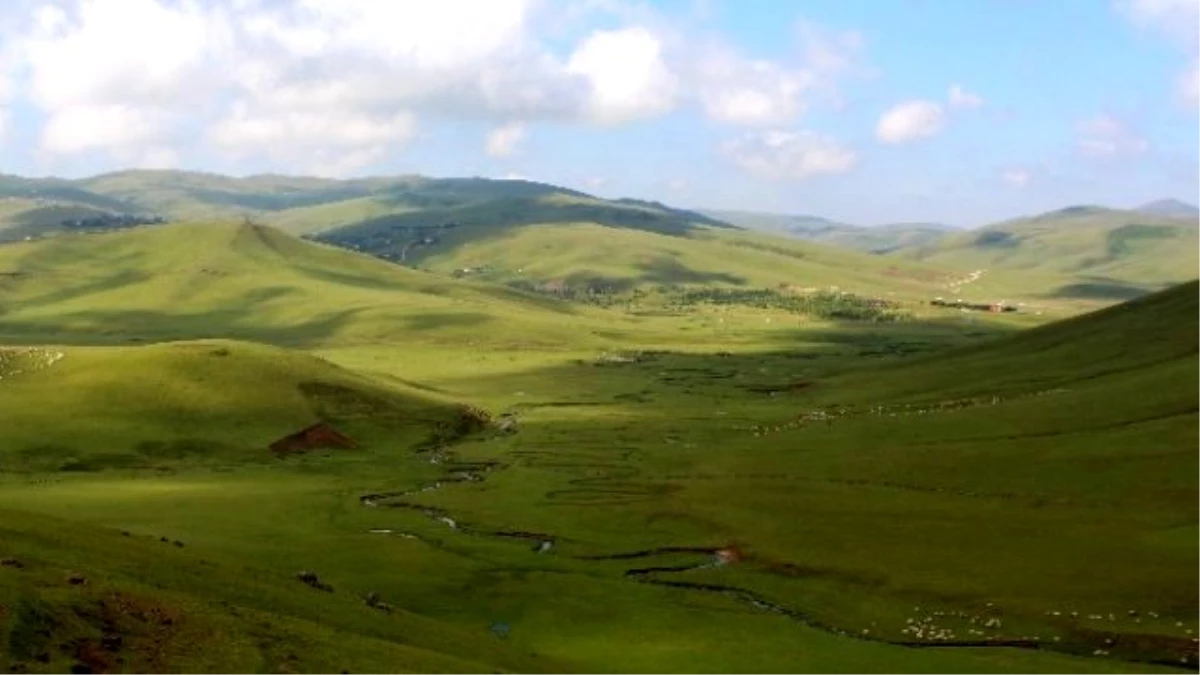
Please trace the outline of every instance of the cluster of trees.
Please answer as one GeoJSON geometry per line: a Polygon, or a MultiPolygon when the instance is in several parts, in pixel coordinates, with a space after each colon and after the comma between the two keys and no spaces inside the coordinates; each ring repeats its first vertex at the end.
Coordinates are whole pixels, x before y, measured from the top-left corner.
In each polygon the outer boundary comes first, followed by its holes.
{"type": "Polygon", "coordinates": [[[606,285],[587,283],[570,284],[564,281],[539,281],[528,279],[516,279],[508,282],[508,286],[521,290],[552,296],[561,299],[604,307],[610,307],[628,300],[628,294],[615,287],[606,285]]]}
{"type": "Polygon", "coordinates": [[[156,215],[141,215],[117,213],[111,214],[106,213],[82,218],[65,219],[60,222],[60,226],[66,229],[76,229],[80,230],[95,229],[104,229],[128,227],[151,224],[160,224],[167,221],[164,217],[156,215]]]}
{"type": "Polygon", "coordinates": [[[676,291],[669,299],[674,306],[683,307],[699,304],[734,305],[783,310],[830,320],[881,322],[892,322],[905,319],[905,315],[899,312],[894,304],[881,299],[867,298],[848,293],[824,291],[801,295],[785,293],[770,289],[689,288],[676,291]]]}
{"type": "Polygon", "coordinates": [[[729,305],[767,309],[780,309],[798,314],[833,320],[876,322],[893,322],[905,320],[908,316],[897,308],[896,304],[884,300],[863,297],[848,293],[825,291],[802,295],[786,293],[771,289],[708,288],[667,285],[633,288],[598,282],[569,283],[563,280],[545,281],[519,279],[509,281],[508,286],[522,290],[552,296],[560,299],[606,307],[625,305],[627,309],[647,301],[662,305],[670,311],[684,312],[689,308],[700,304],[729,305]]]}

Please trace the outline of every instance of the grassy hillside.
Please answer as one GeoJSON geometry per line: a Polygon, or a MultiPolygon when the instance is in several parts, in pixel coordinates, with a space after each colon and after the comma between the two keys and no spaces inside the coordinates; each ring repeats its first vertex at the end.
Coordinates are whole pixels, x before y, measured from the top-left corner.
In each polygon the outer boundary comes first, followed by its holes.
{"type": "MultiPolygon", "coordinates": [[[[1066,321],[1020,330],[1083,305],[1048,299],[1013,316],[930,308],[931,295],[1035,294],[1073,280],[1057,268],[966,271],[722,227],[649,202],[601,202],[532,183],[420,182],[395,203],[376,192],[396,185],[266,177],[202,182],[232,203],[276,185],[276,216],[305,212],[289,228],[338,217],[373,219],[371,237],[413,237],[434,213],[478,216],[437,222],[437,240],[406,251],[416,269],[243,221],[163,225],[0,245],[0,541],[0,668],[13,672],[114,671],[397,672],[1194,672],[1197,666],[1197,456],[1200,283],[1194,282],[1066,321]],[[354,447],[272,453],[270,443],[319,421],[354,441],[354,447]],[[548,297],[570,283],[646,289],[611,305],[548,297]],[[298,197],[352,186],[370,193],[325,203],[298,197]],[[893,303],[904,320],[878,319],[893,303]]],[[[107,176],[112,193],[146,181],[137,173],[107,176]]]]}
{"type": "Polygon", "coordinates": [[[586,324],[586,310],[521,292],[432,276],[363,255],[300,240],[265,226],[215,223],[140,228],[100,235],[73,235],[0,246],[0,335],[27,342],[151,339],[158,340],[221,336],[307,346],[330,341],[368,341],[445,340],[470,335],[484,325],[494,340],[535,340],[562,334],[561,317],[575,314],[586,324]]]}
{"type": "MultiPolygon", "coordinates": [[[[797,624],[793,634],[813,659],[830,656],[835,662],[789,661],[791,668],[873,669],[869,650],[856,662],[803,628],[860,640],[864,650],[899,642],[991,642],[1009,640],[1035,649],[892,651],[890,669],[987,669],[1086,670],[1195,665],[1197,445],[1197,284],[1191,284],[1117,308],[968,349],[899,365],[859,355],[842,375],[822,364],[809,336],[778,352],[744,352],[733,355],[649,354],[610,364],[542,364],[482,381],[469,373],[484,363],[433,369],[402,359],[404,371],[448,389],[468,390],[491,406],[521,410],[523,426],[519,436],[460,448],[463,458],[507,465],[481,486],[459,485],[403,502],[433,505],[478,532],[515,529],[555,538],[562,558],[587,557],[610,577],[744,599],[749,608],[771,606],[797,624]],[[704,551],[735,544],[743,551],[740,563],[706,568],[704,551]],[[1092,661],[1054,662],[1056,652],[1088,656],[1092,661]]],[[[525,603],[519,622],[530,634],[527,644],[540,647],[562,637],[548,620],[572,611],[580,586],[563,598],[525,603]]],[[[686,649],[696,651],[697,622],[654,633],[680,653],[635,662],[643,669],[665,669],[686,649]]],[[[476,539],[415,521],[405,524],[426,539],[463,551],[483,551],[476,539]]],[[[535,588],[512,580],[490,597],[495,604],[535,588]]],[[[609,636],[610,624],[597,617],[593,630],[609,636]]],[[[747,646],[774,633],[767,625],[747,646]]]]}
{"type": "MultiPolygon", "coordinates": [[[[931,298],[939,283],[953,275],[934,266],[907,265],[859,254],[738,230],[700,226],[677,232],[661,232],[588,220],[584,214],[578,222],[558,222],[553,214],[545,223],[511,226],[462,225],[444,230],[433,244],[409,247],[403,238],[384,244],[387,250],[401,249],[405,263],[447,274],[456,273],[493,281],[624,291],[654,285],[711,285],[733,287],[776,287],[784,285],[806,288],[837,286],[862,293],[931,298]]],[[[368,241],[353,239],[339,231],[322,238],[366,250],[378,250],[368,241]]]]}
{"type": "Polygon", "coordinates": [[[949,235],[929,246],[895,253],[896,258],[952,266],[962,269],[1010,270],[1023,273],[1068,275],[1074,278],[1053,289],[1046,289],[1046,294],[1054,296],[1119,300],[1191,278],[1200,264],[1197,251],[1200,240],[1194,220],[1096,207],[1076,207],[1029,218],[1001,223],[959,234],[949,235]]]}
{"type": "Polygon", "coordinates": [[[931,223],[899,223],[867,227],[848,224],[812,216],[740,211],[704,210],[705,214],[741,227],[837,246],[868,253],[882,253],[926,245],[953,231],[952,227],[931,223]]]}
{"type": "Polygon", "coordinates": [[[140,347],[72,347],[7,348],[0,352],[0,403],[6,412],[5,434],[0,444],[0,466],[6,471],[94,471],[106,468],[159,468],[191,463],[224,465],[262,464],[274,459],[266,450],[272,442],[315,423],[328,422],[357,441],[368,443],[387,437],[389,444],[402,449],[432,437],[438,425],[452,421],[457,413],[451,404],[405,386],[369,380],[316,358],[271,347],[224,341],[199,341],[140,347]],[[70,424],[61,424],[64,413],[70,416],[70,424]]]}
{"type": "Polygon", "coordinates": [[[692,336],[691,349],[606,358],[580,343],[567,353],[533,350],[511,355],[453,347],[330,344],[327,359],[373,372],[370,378],[275,348],[216,342],[117,348],[62,348],[62,359],[0,381],[0,393],[32,430],[108,443],[97,420],[112,419],[133,449],[196,448],[165,441],[202,434],[226,444],[149,469],[96,454],[89,465],[42,465],[54,452],[25,452],[19,472],[3,474],[1,554],[26,566],[0,569],[0,598],[20,609],[0,624],[25,650],[16,661],[38,671],[111,658],[168,669],[371,669],[691,671],[1145,672],[1195,664],[1196,574],[1196,283],[1136,302],[962,350],[903,362],[869,355],[903,332],[824,334],[836,325],[762,336],[759,346],[722,354],[722,336],[692,336]],[[322,403],[327,417],[367,447],[265,461],[258,442],[311,419],[322,403]],[[516,433],[482,432],[427,454],[412,451],[455,399],[518,415],[516,433]],[[314,569],[333,592],[314,591],[294,578],[298,569],[314,569]],[[249,634],[218,654],[185,647],[249,634]],[[731,562],[711,567],[712,551],[732,545],[741,552],[731,562]],[[388,383],[403,380],[439,391],[437,400],[388,383]],[[393,607],[392,615],[364,605],[371,592],[393,607]],[[60,410],[73,410],[80,423],[53,424],[60,410]],[[90,579],[82,589],[68,582],[73,572],[90,579]],[[47,626],[54,641],[27,638],[47,626]],[[103,646],[114,633],[123,638],[115,651],[103,646]],[[311,395],[308,381],[334,383],[311,395]],[[166,615],[172,628],[146,621],[166,615]]]}

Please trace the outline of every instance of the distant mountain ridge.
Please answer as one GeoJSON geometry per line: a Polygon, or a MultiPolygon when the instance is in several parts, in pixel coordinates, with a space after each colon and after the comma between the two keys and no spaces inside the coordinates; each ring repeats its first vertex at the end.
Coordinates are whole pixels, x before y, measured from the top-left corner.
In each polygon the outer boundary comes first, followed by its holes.
{"type": "Polygon", "coordinates": [[[1186,218],[1195,218],[1200,217],[1200,207],[1172,198],[1153,201],[1142,205],[1133,210],[1141,213],[1186,218]]]}
{"type": "Polygon", "coordinates": [[[166,170],[130,170],[73,180],[54,178],[28,178],[0,175],[0,241],[36,237],[77,228],[80,220],[97,228],[164,221],[251,219],[300,235],[355,227],[370,231],[389,226],[435,225],[467,219],[510,218],[530,213],[553,222],[584,216],[599,223],[662,231],[682,232],[697,225],[722,228],[731,226],[711,217],[649,201],[631,199],[605,200],[576,190],[533,181],[478,178],[435,178],[413,175],[348,179],[344,180],[269,174],[235,177],[209,173],[166,170]]]}
{"type": "Polygon", "coordinates": [[[704,214],[726,221],[740,227],[811,241],[844,247],[867,253],[885,253],[901,248],[917,246],[932,242],[942,235],[957,230],[951,226],[935,223],[899,223],[876,226],[864,226],[850,224],[812,215],[725,210],[699,210],[704,214]]]}
{"type": "Polygon", "coordinates": [[[1083,279],[1076,290],[1089,296],[1123,299],[1196,277],[1200,261],[1200,231],[1192,220],[1176,216],[1092,206],[1076,206],[1033,216],[1015,219],[947,235],[925,246],[895,251],[889,257],[972,270],[1006,270],[1038,275],[1067,275],[1083,279]]]}

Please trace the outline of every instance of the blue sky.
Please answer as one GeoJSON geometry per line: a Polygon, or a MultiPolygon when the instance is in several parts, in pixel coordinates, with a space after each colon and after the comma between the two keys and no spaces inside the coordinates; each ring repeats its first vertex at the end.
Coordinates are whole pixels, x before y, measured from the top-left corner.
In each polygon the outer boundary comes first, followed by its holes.
{"type": "Polygon", "coordinates": [[[767,0],[557,0],[350,0],[334,3],[312,0],[17,0],[0,6],[0,172],[76,176],[131,167],[172,167],[243,174],[265,171],[343,176],[406,173],[527,177],[612,197],[633,195],[683,206],[809,213],[864,224],[920,220],[972,225],[1086,202],[1128,207],[1165,196],[1200,202],[1196,75],[1200,0],[841,0],[782,2],[767,0]]]}

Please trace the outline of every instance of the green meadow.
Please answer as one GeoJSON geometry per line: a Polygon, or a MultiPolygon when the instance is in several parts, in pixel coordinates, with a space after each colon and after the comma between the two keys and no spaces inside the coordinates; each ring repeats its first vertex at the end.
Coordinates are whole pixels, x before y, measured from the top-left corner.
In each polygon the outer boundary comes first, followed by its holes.
{"type": "MultiPolygon", "coordinates": [[[[7,672],[1196,672],[1198,595],[1197,281],[1173,285],[1119,304],[1112,297],[1049,297],[1060,284],[1084,279],[1062,269],[998,271],[973,282],[993,285],[970,296],[972,266],[847,251],[701,224],[682,233],[568,221],[449,235],[404,265],[234,220],[62,235],[0,245],[0,668],[7,672]],[[1014,314],[938,309],[927,300],[960,289],[963,298],[1000,295],[1031,303],[1014,314]],[[350,441],[273,451],[275,442],[314,426],[350,441]],[[569,298],[545,281],[608,289],[569,298]]],[[[345,218],[383,218],[366,185],[333,189],[361,209],[345,218]]],[[[334,218],[324,202],[290,206],[334,218]]],[[[109,176],[106,190],[119,195],[129,176],[109,176]]],[[[293,232],[312,232],[304,217],[290,221],[293,232]]]]}

